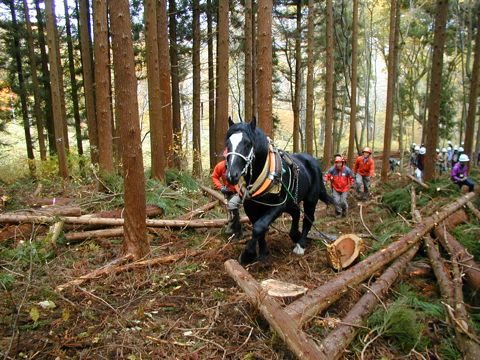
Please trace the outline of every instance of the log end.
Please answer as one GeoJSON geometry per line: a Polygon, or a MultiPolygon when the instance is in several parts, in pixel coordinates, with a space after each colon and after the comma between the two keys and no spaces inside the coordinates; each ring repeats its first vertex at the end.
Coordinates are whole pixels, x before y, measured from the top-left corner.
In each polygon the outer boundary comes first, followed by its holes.
{"type": "Polygon", "coordinates": [[[345,234],[340,237],[334,242],[327,247],[327,259],[329,263],[333,268],[337,270],[341,270],[347,267],[353,263],[357,258],[363,248],[364,244],[363,240],[355,234],[345,234]]]}

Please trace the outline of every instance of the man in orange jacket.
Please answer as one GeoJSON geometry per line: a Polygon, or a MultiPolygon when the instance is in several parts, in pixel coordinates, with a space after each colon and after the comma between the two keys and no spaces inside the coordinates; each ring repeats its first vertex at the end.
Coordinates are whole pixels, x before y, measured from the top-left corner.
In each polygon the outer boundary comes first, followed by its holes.
{"type": "Polygon", "coordinates": [[[354,174],[356,184],[355,185],[357,193],[361,193],[362,187],[363,184],[363,191],[362,195],[363,199],[368,199],[369,195],[370,178],[374,176],[374,162],[371,157],[372,151],[369,147],[365,147],[362,152],[362,155],[357,158],[355,164],[353,172],[354,174]]]}
{"type": "Polygon", "coordinates": [[[335,156],[334,165],[328,171],[325,177],[326,182],[331,182],[332,190],[332,195],[337,219],[338,218],[347,216],[348,203],[347,200],[348,191],[350,187],[354,183],[353,172],[349,167],[345,165],[345,158],[339,154],[335,156]]]}
{"type": "Polygon", "coordinates": [[[226,160],[223,160],[216,165],[213,172],[212,177],[212,182],[215,188],[223,193],[227,201],[227,208],[230,213],[229,222],[225,230],[225,234],[230,236],[235,234],[236,237],[242,237],[243,233],[240,221],[239,208],[241,203],[241,199],[234,186],[228,183],[226,179],[226,160]]]}

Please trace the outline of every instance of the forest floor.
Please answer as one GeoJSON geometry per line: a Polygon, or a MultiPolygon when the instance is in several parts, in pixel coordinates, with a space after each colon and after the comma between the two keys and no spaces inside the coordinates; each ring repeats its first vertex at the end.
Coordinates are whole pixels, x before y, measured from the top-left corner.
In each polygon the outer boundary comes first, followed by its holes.
{"type": "MultiPolygon", "coordinates": [[[[122,238],[98,241],[90,240],[70,245],[61,238],[55,248],[35,235],[0,243],[0,354],[3,358],[48,359],[234,359],[294,359],[293,355],[224,270],[224,261],[238,256],[244,244],[228,242],[220,229],[172,230],[164,229],[151,237],[152,256],[183,253],[187,249],[202,249],[204,253],[195,257],[186,257],[174,263],[98,278],[59,292],[54,291],[56,286],[103,266],[121,254],[122,238]]],[[[259,281],[270,278],[291,282],[312,289],[334,277],[336,273],[327,263],[324,244],[314,236],[318,230],[329,234],[356,233],[365,238],[366,247],[361,259],[395,240],[414,226],[410,220],[410,196],[406,180],[394,174],[390,185],[374,185],[372,198],[360,207],[354,197],[350,196],[350,212],[346,219],[334,219],[332,207],[319,203],[311,240],[304,257],[292,254],[293,245],[288,236],[289,218],[285,216],[277,220],[271,228],[267,237],[271,255],[266,261],[249,266],[248,271],[259,281]],[[377,238],[368,237],[367,226],[377,238]],[[361,207],[365,227],[360,218],[361,207]]],[[[388,299],[370,317],[344,356],[349,359],[360,359],[362,351],[365,359],[458,359],[460,355],[453,342],[434,276],[421,249],[389,294],[388,299]],[[365,349],[365,344],[377,335],[376,339],[365,349]]],[[[121,185],[116,178],[107,184],[112,193],[108,196],[96,191],[95,186],[73,181],[64,186],[52,179],[43,179],[42,196],[71,197],[87,213],[121,207],[121,185]]],[[[163,187],[151,180],[147,181],[147,200],[165,208],[164,218],[172,218],[211,201],[198,191],[187,176],[177,176],[170,187],[163,187]]],[[[332,329],[362,294],[362,289],[352,288],[337,303],[311,321],[305,329],[313,338],[320,339],[332,329]]],[[[446,176],[428,190],[418,193],[418,206],[423,216],[428,216],[461,194],[446,176]]],[[[37,187],[37,181],[21,180],[10,185],[2,184],[0,189],[6,201],[5,211],[20,210],[37,187]]],[[[480,261],[480,223],[471,216],[470,222],[459,226],[452,232],[480,261]]],[[[476,331],[480,330],[480,312],[474,294],[465,293],[476,331]]],[[[214,210],[205,214],[204,218],[220,218],[226,215],[218,205],[214,210]]],[[[246,224],[245,239],[252,229],[246,224]]],[[[474,174],[478,184],[478,172],[474,174]]]]}

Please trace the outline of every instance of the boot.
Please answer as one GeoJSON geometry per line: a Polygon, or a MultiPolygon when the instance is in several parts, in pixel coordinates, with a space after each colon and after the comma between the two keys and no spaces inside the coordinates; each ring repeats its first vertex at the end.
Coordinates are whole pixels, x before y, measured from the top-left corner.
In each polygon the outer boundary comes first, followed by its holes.
{"type": "Polygon", "coordinates": [[[235,234],[237,238],[241,238],[243,234],[241,225],[240,220],[240,216],[239,211],[240,210],[236,209],[231,211],[230,216],[231,214],[230,220],[225,231],[225,234],[229,236],[235,234]]]}

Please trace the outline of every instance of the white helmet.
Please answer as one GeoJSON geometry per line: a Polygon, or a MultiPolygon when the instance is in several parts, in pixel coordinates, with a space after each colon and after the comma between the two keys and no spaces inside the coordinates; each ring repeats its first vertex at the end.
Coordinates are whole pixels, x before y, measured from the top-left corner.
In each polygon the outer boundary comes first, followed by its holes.
{"type": "Polygon", "coordinates": [[[459,161],[462,162],[468,162],[469,160],[469,159],[468,155],[465,154],[461,154],[459,158],[459,161]]]}
{"type": "Polygon", "coordinates": [[[425,147],[421,147],[419,150],[419,154],[423,155],[426,154],[426,148],[425,147]]]}
{"type": "Polygon", "coordinates": [[[459,152],[464,152],[464,149],[461,145],[458,149],[459,152]]]}
{"type": "Polygon", "coordinates": [[[436,148],[436,152],[439,153],[440,153],[440,149],[438,148],[436,148]]]}
{"type": "Polygon", "coordinates": [[[412,147],[414,148],[417,144],[414,142],[413,144],[412,142],[412,147]]]}
{"type": "Polygon", "coordinates": [[[463,148],[464,144],[464,141],[461,141],[461,145],[463,148]]]}
{"type": "Polygon", "coordinates": [[[414,151],[419,151],[420,150],[420,146],[418,145],[417,144],[414,148],[414,151]]]}
{"type": "Polygon", "coordinates": [[[458,151],[458,147],[456,144],[453,148],[454,151],[458,151]]]}
{"type": "Polygon", "coordinates": [[[442,153],[447,153],[447,149],[446,148],[442,148],[442,153]]]}
{"type": "Polygon", "coordinates": [[[447,144],[450,144],[451,146],[452,142],[450,139],[448,142],[447,140],[447,144]]]}

